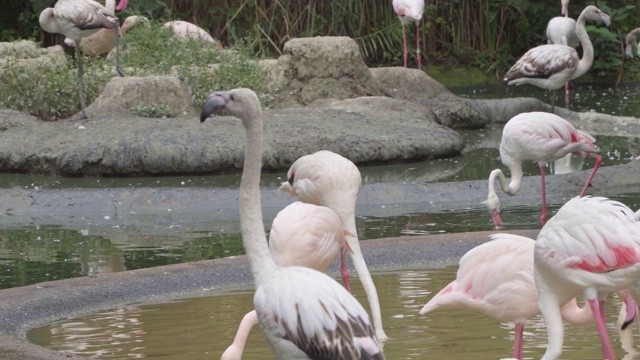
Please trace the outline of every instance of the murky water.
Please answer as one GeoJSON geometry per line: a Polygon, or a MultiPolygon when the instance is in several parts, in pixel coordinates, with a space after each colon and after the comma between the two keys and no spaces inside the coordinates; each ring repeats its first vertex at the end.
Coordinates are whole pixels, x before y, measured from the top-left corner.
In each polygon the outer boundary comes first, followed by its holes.
{"type": "MultiPolygon", "coordinates": [[[[252,291],[245,291],[216,296],[188,299],[164,304],[134,305],[61,321],[28,332],[29,341],[57,350],[103,359],[121,359],[150,358],[166,360],[191,359],[217,359],[232,341],[238,324],[244,314],[252,309],[252,291]]],[[[379,290],[385,329],[390,339],[383,347],[387,359],[454,359],[465,360],[494,359],[510,357],[514,332],[513,324],[503,323],[468,309],[441,310],[422,316],[417,313],[430,298],[455,277],[456,267],[418,271],[406,271],[372,276],[379,290]]],[[[594,324],[584,326],[566,325],[564,359],[602,359],[598,334],[594,324]]],[[[546,347],[546,332],[541,317],[536,317],[527,323],[525,331],[524,352],[527,359],[540,358],[546,347]]],[[[255,327],[252,331],[245,354],[246,359],[274,359],[259,329],[255,327]]],[[[619,308],[618,298],[611,296],[608,307],[610,334],[614,348],[621,358],[624,354],[614,324],[619,308]]],[[[359,282],[353,281],[354,293],[359,300],[367,303],[359,282]]],[[[634,359],[630,354],[624,359],[634,359]]]]}

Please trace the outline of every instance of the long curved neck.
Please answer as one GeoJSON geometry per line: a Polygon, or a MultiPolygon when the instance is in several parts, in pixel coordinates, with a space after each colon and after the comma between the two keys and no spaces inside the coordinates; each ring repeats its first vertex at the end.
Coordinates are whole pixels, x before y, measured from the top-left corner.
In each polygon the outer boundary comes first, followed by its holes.
{"type": "Polygon", "coordinates": [[[246,118],[242,118],[246,131],[246,137],[247,143],[239,194],[241,222],[241,229],[244,247],[251,264],[251,268],[256,287],[265,283],[267,278],[275,271],[276,265],[270,254],[264,228],[261,206],[260,187],[260,180],[262,164],[263,144],[262,134],[263,130],[263,120],[260,108],[248,112],[246,118]]]}
{"type": "Polygon", "coordinates": [[[495,193],[495,180],[497,179],[503,192],[511,196],[515,195],[519,190],[522,184],[523,173],[521,165],[515,165],[510,167],[511,173],[511,181],[508,180],[500,169],[496,169],[491,172],[489,177],[488,186],[489,194],[495,193]]]}
{"type": "Polygon", "coordinates": [[[583,51],[583,55],[579,62],[576,70],[572,78],[573,79],[577,78],[581,76],[587,72],[591,67],[593,63],[594,57],[594,50],[586,29],[586,18],[582,13],[576,22],[576,35],[582,47],[583,51]]]}

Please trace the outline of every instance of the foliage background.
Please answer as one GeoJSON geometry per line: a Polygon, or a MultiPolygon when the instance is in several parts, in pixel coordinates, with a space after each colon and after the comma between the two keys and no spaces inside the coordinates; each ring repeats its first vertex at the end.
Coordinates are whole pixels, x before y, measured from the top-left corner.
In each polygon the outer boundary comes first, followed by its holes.
{"type": "MultiPolygon", "coordinates": [[[[399,66],[402,58],[402,33],[400,24],[392,9],[390,0],[131,0],[126,12],[120,15],[121,19],[132,14],[144,15],[160,21],[180,19],[195,23],[209,32],[228,47],[242,39],[256,55],[274,57],[280,53],[285,42],[294,37],[323,36],[350,36],[358,42],[369,66],[399,66]]],[[[529,48],[546,42],[545,30],[548,19],[560,14],[560,0],[426,0],[425,15],[421,24],[421,42],[424,56],[430,65],[461,65],[481,68],[489,72],[502,73],[529,48]]],[[[621,74],[624,60],[622,50],[626,33],[639,25],[640,9],[636,6],[637,0],[619,0],[580,2],[574,0],[570,5],[569,14],[576,19],[586,4],[596,5],[612,16],[613,27],[608,29],[593,25],[589,27],[596,51],[595,75],[621,74]]],[[[40,41],[46,46],[61,42],[63,38],[40,31],[38,24],[38,15],[44,8],[55,5],[55,0],[4,0],[7,4],[0,15],[0,41],[28,38],[40,41]]],[[[414,43],[415,32],[409,28],[410,44],[414,43]]]]}

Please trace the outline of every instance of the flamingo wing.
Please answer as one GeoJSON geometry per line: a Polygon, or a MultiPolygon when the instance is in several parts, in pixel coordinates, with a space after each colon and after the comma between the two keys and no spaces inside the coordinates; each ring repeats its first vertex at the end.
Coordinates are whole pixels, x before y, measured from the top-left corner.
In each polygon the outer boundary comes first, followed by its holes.
{"type": "Polygon", "coordinates": [[[508,84],[519,84],[518,80],[522,78],[544,79],[548,79],[555,75],[565,72],[572,68],[571,73],[575,70],[580,59],[576,50],[571,47],[564,45],[553,44],[551,45],[541,45],[529,50],[517,61],[505,75],[504,82],[508,84]]]}
{"type": "Polygon", "coordinates": [[[324,274],[304,267],[286,267],[277,269],[277,274],[266,284],[257,289],[254,299],[254,304],[259,317],[262,329],[271,341],[285,341],[311,359],[385,359],[375,337],[375,332],[368,315],[359,303],[341,286],[336,281],[324,274]],[[276,292],[280,296],[273,296],[276,292]]]}
{"type": "Polygon", "coordinates": [[[108,11],[104,6],[95,1],[89,0],[79,2],[75,1],[60,1],[55,5],[54,10],[56,16],[60,21],[74,24],[80,30],[91,30],[105,28],[113,28],[118,20],[115,16],[108,11]]]}
{"type": "Polygon", "coordinates": [[[636,218],[634,212],[620,202],[601,197],[583,197],[573,199],[566,203],[540,232],[536,244],[536,256],[541,256],[561,267],[579,269],[594,273],[603,273],[636,265],[640,260],[640,224],[636,218]]]}

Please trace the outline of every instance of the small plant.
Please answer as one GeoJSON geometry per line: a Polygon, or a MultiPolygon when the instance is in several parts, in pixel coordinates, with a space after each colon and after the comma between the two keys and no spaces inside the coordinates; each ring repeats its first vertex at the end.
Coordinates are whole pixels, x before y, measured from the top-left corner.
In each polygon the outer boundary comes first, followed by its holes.
{"type": "Polygon", "coordinates": [[[131,114],[143,117],[154,118],[172,118],[177,116],[176,112],[172,110],[170,106],[166,104],[160,104],[153,103],[149,104],[140,104],[132,107],[128,110],[131,114]]]}

